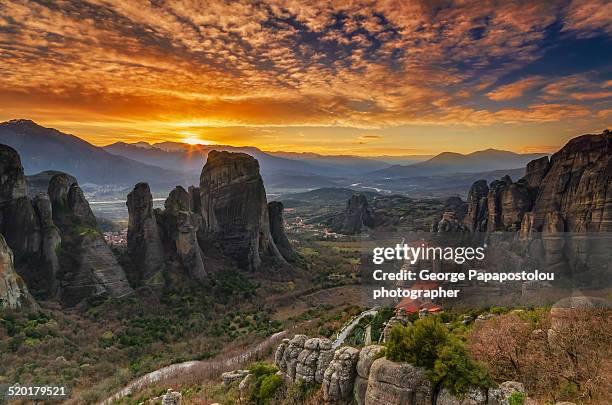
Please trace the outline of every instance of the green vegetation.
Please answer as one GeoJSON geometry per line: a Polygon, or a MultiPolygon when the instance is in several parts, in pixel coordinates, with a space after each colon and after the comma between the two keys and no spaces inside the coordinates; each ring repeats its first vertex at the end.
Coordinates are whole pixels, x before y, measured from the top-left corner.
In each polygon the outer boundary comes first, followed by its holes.
{"type": "Polygon", "coordinates": [[[265,363],[255,363],[248,369],[253,376],[253,381],[250,385],[249,390],[249,397],[251,402],[258,405],[265,405],[269,404],[276,394],[279,389],[283,384],[282,378],[275,373],[279,370],[275,367],[265,363]]]}
{"type": "Polygon", "coordinates": [[[399,325],[392,329],[385,350],[386,357],[390,360],[398,362],[408,362],[416,366],[427,368],[428,377],[434,385],[438,385],[448,389],[454,394],[463,394],[472,386],[487,388],[493,385],[493,381],[484,367],[471,359],[461,336],[449,330],[442,322],[438,316],[431,316],[420,320],[415,321],[414,325],[404,326],[399,325]]]}
{"type": "Polygon", "coordinates": [[[509,405],[523,405],[525,401],[525,394],[521,392],[515,391],[509,396],[508,401],[509,405]]]}

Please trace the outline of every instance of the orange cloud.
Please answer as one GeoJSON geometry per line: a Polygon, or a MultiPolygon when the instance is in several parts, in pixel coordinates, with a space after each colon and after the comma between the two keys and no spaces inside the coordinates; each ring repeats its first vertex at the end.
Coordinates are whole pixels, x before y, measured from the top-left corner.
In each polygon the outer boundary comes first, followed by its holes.
{"type": "Polygon", "coordinates": [[[498,101],[502,101],[514,99],[520,97],[527,91],[542,83],[542,78],[538,77],[529,77],[507,85],[501,86],[490,92],[485,95],[492,100],[498,101]]]}
{"type": "MultiPolygon", "coordinates": [[[[33,117],[85,129],[104,138],[148,134],[153,137],[170,137],[180,123],[197,123],[196,128],[332,127],[354,129],[346,143],[353,142],[365,128],[385,129],[406,126],[455,126],[474,127],[522,122],[545,123],[587,116],[592,108],[587,101],[600,101],[610,93],[585,85],[581,77],[564,78],[553,84],[549,78],[533,76],[493,89],[484,95],[495,101],[513,100],[544,84],[542,99],[533,98],[519,108],[496,110],[480,100],[484,91],[514,71],[538,59],[542,54],[540,43],[550,25],[561,15],[565,31],[574,35],[610,31],[602,12],[610,6],[597,1],[573,2],[565,9],[562,0],[532,3],[461,1],[441,8],[436,2],[404,1],[307,2],[295,0],[271,0],[259,2],[192,1],[136,2],[113,0],[64,1],[60,3],[17,0],[0,3],[0,71],[0,117],[33,117]],[[567,104],[571,98],[577,105],[567,104]]],[[[230,132],[243,142],[242,135],[229,131],[219,138],[227,141],[230,132]]],[[[276,143],[295,141],[290,137],[276,143]]]]}

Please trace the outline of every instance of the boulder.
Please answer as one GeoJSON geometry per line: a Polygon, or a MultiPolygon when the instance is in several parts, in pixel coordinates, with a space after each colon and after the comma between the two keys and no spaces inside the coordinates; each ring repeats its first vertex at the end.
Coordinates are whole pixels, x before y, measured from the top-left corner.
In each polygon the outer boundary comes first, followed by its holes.
{"type": "Polygon", "coordinates": [[[236,381],[241,381],[249,374],[249,370],[233,370],[235,371],[231,371],[222,373],[222,377],[223,383],[225,386],[229,386],[231,384],[236,381]]]}
{"type": "Polygon", "coordinates": [[[284,354],[290,342],[290,339],[282,339],[284,340],[280,343],[275,352],[274,360],[275,364],[280,371],[285,373],[287,369],[286,360],[284,357],[284,354]]]}
{"type": "Polygon", "coordinates": [[[453,395],[450,391],[445,388],[443,388],[438,395],[436,401],[436,405],[487,405],[487,391],[485,390],[475,388],[471,388],[468,392],[461,396],[457,396],[453,395]]]}
{"type": "Polygon", "coordinates": [[[335,351],[333,359],[325,371],[322,386],[323,398],[326,403],[341,405],[347,405],[352,402],[355,378],[357,374],[356,368],[359,357],[359,350],[352,347],[341,347],[335,351]]]}
{"type": "Polygon", "coordinates": [[[179,392],[173,391],[172,389],[168,389],[166,393],[166,394],[163,395],[162,400],[162,405],[181,405],[182,401],[182,394],[179,392]]]}
{"type": "Polygon", "coordinates": [[[426,377],[424,369],[416,367],[408,363],[396,363],[384,358],[379,358],[371,365],[365,399],[365,404],[370,405],[392,405],[401,404],[430,405],[432,402],[432,389],[431,384],[426,377]]]}
{"type": "Polygon", "coordinates": [[[285,233],[284,226],[283,212],[284,208],[282,202],[278,201],[273,201],[268,204],[268,213],[270,225],[270,229],[273,240],[283,257],[288,261],[296,261],[297,256],[290,243],[285,233]]]}
{"type": "Polygon", "coordinates": [[[138,272],[135,276],[138,280],[146,282],[151,281],[158,272],[163,271],[164,263],[164,252],[159,229],[153,206],[153,201],[148,183],[138,183],[128,195],[126,204],[128,208],[129,217],[127,239],[127,247],[129,256],[138,272]]]}
{"type": "Polygon", "coordinates": [[[270,230],[266,193],[257,160],[244,153],[219,152],[212,150],[209,155],[200,177],[200,196],[204,238],[217,242],[225,254],[237,261],[240,266],[248,270],[256,270],[261,266],[261,255],[269,256],[282,262],[286,262],[274,243],[270,230]]]}
{"type": "Polygon", "coordinates": [[[487,405],[509,405],[509,398],[514,392],[518,392],[526,394],[526,391],[523,384],[519,382],[513,381],[507,381],[494,388],[490,388],[488,391],[488,400],[487,405]]]}

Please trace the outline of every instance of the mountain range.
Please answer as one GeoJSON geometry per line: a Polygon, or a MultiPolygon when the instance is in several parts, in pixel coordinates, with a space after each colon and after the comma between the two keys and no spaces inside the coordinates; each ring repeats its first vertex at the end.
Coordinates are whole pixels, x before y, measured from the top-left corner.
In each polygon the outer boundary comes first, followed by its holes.
{"type": "Polygon", "coordinates": [[[472,179],[469,173],[478,174],[479,178],[488,177],[487,173],[502,170],[509,172],[525,166],[528,161],[541,157],[546,154],[518,154],[513,152],[490,149],[464,154],[445,152],[430,158],[423,156],[411,156],[399,157],[383,156],[375,158],[346,155],[325,155],[303,152],[264,151],[253,146],[205,145],[193,145],[177,142],[163,142],[151,144],[142,141],[134,143],[117,142],[103,147],[93,145],[75,136],[41,126],[30,120],[20,119],[0,123],[0,143],[12,146],[20,153],[26,174],[30,176],[46,170],[62,171],[74,175],[87,191],[91,185],[99,188],[123,190],[126,186],[143,181],[149,182],[153,191],[165,192],[177,183],[188,185],[197,183],[201,169],[211,150],[246,153],[258,159],[262,176],[270,192],[294,192],[323,187],[354,187],[360,189],[383,189],[395,192],[410,192],[410,185],[420,185],[433,192],[452,193],[454,181],[461,179],[461,183],[472,179]],[[399,165],[395,162],[412,163],[399,165]]]}
{"type": "Polygon", "coordinates": [[[0,123],[0,144],[4,144],[12,147],[20,153],[23,166],[26,174],[34,174],[48,170],[54,170],[68,173],[78,178],[80,184],[90,183],[101,184],[129,185],[139,181],[150,180],[156,183],[162,183],[175,184],[178,180],[187,177],[182,172],[153,165],[148,165],[125,157],[110,153],[75,136],[63,133],[55,129],[43,127],[32,121],[20,119],[0,123]]]}
{"type": "Polygon", "coordinates": [[[418,177],[452,173],[468,173],[485,172],[497,170],[514,169],[523,167],[530,161],[548,155],[543,153],[520,154],[512,152],[493,149],[488,149],[467,154],[463,154],[451,152],[444,152],[439,154],[428,160],[408,165],[394,165],[390,167],[375,171],[369,174],[371,177],[390,178],[418,177]]]}

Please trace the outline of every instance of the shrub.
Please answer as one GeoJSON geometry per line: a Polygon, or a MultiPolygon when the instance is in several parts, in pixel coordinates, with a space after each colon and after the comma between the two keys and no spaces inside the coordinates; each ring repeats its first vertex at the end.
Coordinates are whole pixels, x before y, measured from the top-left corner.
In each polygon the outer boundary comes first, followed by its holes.
{"type": "Polygon", "coordinates": [[[249,368],[249,372],[253,375],[253,382],[249,389],[250,402],[259,405],[265,405],[269,404],[283,384],[282,378],[275,373],[279,370],[272,365],[261,362],[259,363],[255,363],[249,368]]]}
{"type": "Polygon", "coordinates": [[[416,366],[425,367],[429,369],[433,368],[439,350],[447,341],[449,332],[445,326],[435,317],[429,317],[416,321],[413,326],[404,327],[399,325],[392,329],[387,347],[386,353],[389,360],[400,362],[408,362],[416,366]]]}
{"type": "Polygon", "coordinates": [[[435,384],[440,384],[455,394],[468,392],[469,388],[475,386],[483,388],[488,388],[494,386],[494,382],[485,367],[471,359],[463,342],[457,336],[450,336],[446,344],[439,348],[438,358],[435,361],[433,369],[427,372],[429,379],[435,384]]]}
{"type": "Polygon", "coordinates": [[[283,384],[283,381],[281,377],[275,374],[265,376],[261,382],[259,389],[258,397],[261,402],[266,403],[270,401],[274,396],[278,390],[283,384]]]}
{"type": "Polygon", "coordinates": [[[389,360],[399,362],[408,362],[416,366],[427,368],[427,377],[436,385],[446,387],[454,394],[463,394],[471,387],[475,386],[485,388],[493,386],[493,382],[486,369],[471,359],[463,341],[457,336],[449,332],[445,325],[436,317],[429,317],[416,321],[413,326],[403,326],[399,325],[392,329],[385,350],[385,355],[389,360]]]}
{"type": "Polygon", "coordinates": [[[508,397],[508,401],[509,405],[523,405],[525,400],[525,394],[521,392],[515,391],[508,397]]]}

